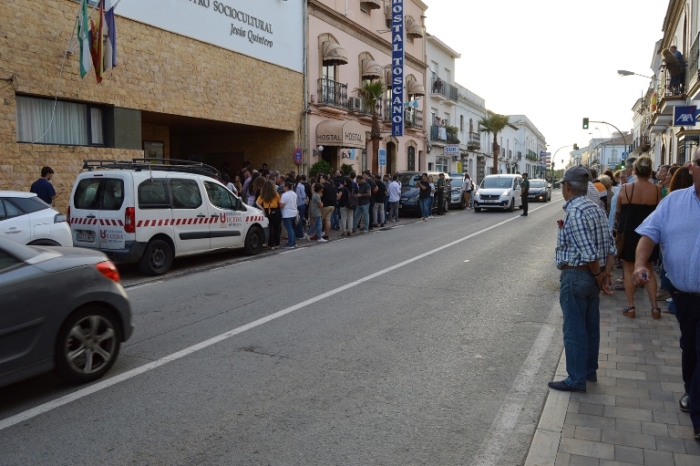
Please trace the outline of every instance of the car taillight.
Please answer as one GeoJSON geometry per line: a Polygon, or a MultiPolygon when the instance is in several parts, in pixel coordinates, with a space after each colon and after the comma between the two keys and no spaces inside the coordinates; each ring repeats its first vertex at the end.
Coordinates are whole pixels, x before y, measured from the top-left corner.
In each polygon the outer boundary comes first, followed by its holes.
{"type": "Polygon", "coordinates": [[[130,233],[134,233],[136,228],[135,215],[135,208],[131,207],[127,207],[125,213],[124,228],[125,232],[130,233]]]}
{"type": "Polygon", "coordinates": [[[112,261],[105,261],[99,263],[95,266],[98,271],[103,275],[108,278],[120,284],[120,276],[118,271],[115,265],[112,261]]]}

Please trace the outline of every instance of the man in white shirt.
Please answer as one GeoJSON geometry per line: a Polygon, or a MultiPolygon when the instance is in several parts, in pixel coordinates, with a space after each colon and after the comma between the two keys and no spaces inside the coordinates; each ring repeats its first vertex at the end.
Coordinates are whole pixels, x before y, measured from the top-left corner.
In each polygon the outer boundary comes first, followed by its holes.
{"type": "Polygon", "coordinates": [[[288,243],[282,249],[290,249],[296,247],[295,221],[296,221],[298,213],[297,204],[297,196],[293,189],[291,182],[286,181],[283,186],[283,193],[280,199],[280,206],[282,209],[282,220],[288,235],[288,243]]]}
{"type": "Polygon", "coordinates": [[[398,180],[398,175],[394,175],[392,181],[388,185],[388,195],[389,209],[387,215],[387,222],[391,221],[395,222],[395,223],[399,221],[398,218],[399,205],[401,193],[401,186],[398,180]]]}

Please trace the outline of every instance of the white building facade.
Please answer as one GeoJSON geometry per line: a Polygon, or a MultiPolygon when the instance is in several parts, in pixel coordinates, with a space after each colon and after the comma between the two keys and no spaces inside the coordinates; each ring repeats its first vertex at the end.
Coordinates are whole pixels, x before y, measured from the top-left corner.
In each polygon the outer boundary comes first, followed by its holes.
{"type": "MultiPolygon", "coordinates": [[[[527,173],[531,178],[544,177],[544,167],[540,165],[540,152],[547,152],[547,144],[544,136],[526,115],[510,115],[510,123],[513,127],[507,126],[499,133],[497,140],[499,147],[499,173],[527,173]]],[[[490,166],[487,162],[487,173],[492,169],[492,160],[490,166]]]]}
{"type": "Polygon", "coordinates": [[[490,147],[488,134],[481,132],[479,121],[487,116],[485,100],[481,97],[460,85],[456,84],[458,91],[457,119],[456,124],[458,132],[460,158],[455,171],[459,173],[469,173],[472,180],[479,182],[485,174],[485,160],[484,149],[490,147]]]}

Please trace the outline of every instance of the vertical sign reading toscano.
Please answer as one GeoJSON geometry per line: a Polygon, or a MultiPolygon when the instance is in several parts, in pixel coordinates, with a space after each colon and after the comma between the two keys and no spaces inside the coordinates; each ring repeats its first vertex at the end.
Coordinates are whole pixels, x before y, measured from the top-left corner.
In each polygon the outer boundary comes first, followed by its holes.
{"type": "Polygon", "coordinates": [[[404,44],[404,0],[392,0],[391,24],[392,42],[391,89],[391,108],[392,136],[403,136],[404,130],[404,61],[405,57],[404,44]]]}
{"type": "Polygon", "coordinates": [[[303,0],[291,0],[282,2],[278,0],[120,0],[115,14],[152,26],[224,48],[299,72],[303,72],[303,34],[301,26],[303,0]]]}

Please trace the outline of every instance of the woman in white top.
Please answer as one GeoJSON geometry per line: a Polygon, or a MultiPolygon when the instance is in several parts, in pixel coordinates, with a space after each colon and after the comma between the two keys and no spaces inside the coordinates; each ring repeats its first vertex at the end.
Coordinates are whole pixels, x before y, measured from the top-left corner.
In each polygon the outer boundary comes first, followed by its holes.
{"type": "Polygon", "coordinates": [[[469,174],[465,172],[464,178],[463,187],[463,193],[465,204],[465,209],[470,209],[471,199],[471,194],[473,187],[472,181],[469,174]]]}
{"type": "Polygon", "coordinates": [[[284,191],[281,197],[280,202],[282,220],[288,235],[288,240],[284,249],[290,249],[296,247],[295,223],[298,215],[297,200],[297,196],[293,189],[292,182],[286,181],[284,185],[284,191]]]}
{"type": "Polygon", "coordinates": [[[429,176],[428,179],[430,187],[430,206],[429,217],[427,218],[435,218],[432,214],[432,209],[434,204],[435,194],[436,190],[433,178],[432,176],[429,176]]]}

